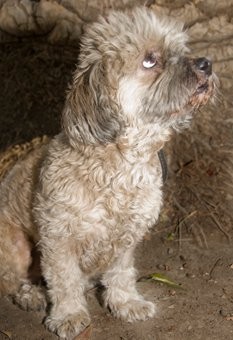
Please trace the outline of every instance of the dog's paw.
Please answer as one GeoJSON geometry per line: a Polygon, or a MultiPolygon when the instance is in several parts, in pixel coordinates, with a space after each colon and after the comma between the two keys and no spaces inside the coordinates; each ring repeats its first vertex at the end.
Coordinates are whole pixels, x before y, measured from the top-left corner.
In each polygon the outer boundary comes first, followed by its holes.
{"type": "Polygon", "coordinates": [[[25,283],[23,284],[22,284],[19,290],[13,297],[13,302],[18,305],[21,309],[28,311],[36,311],[43,310],[45,309],[47,304],[45,295],[43,290],[41,287],[33,285],[29,283],[25,283]]]}
{"type": "Polygon", "coordinates": [[[56,334],[62,339],[67,340],[71,340],[76,336],[80,334],[87,326],[89,326],[91,320],[90,319],[89,315],[84,311],[80,311],[80,312],[73,314],[69,315],[63,319],[57,319],[50,316],[47,317],[45,321],[45,325],[48,330],[56,334]]]}
{"type": "Polygon", "coordinates": [[[114,306],[109,306],[114,316],[121,319],[129,322],[138,321],[143,321],[153,317],[155,314],[156,310],[155,306],[152,302],[146,301],[142,299],[132,299],[123,304],[118,304],[114,306]]]}

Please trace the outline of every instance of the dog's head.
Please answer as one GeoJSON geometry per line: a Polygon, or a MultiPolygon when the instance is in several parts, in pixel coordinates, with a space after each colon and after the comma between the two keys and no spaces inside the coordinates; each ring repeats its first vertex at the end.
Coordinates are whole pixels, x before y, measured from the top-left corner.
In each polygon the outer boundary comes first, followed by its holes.
{"type": "Polygon", "coordinates": [[[74,146],[79,143],[90,144],[114,142],[123,132],[126,127],[143,124],[155,124],[165,128],[174,127],[187,121],[194,111],[200,106],[206,103],[213,92],[215,84],[211,61],[206,58],[192,58],[186,45],[187,37],[182,25],[168,18],[159,18],[150,10],[146,8],[137,8],[127,14],[120,12],[112,12],[105,18],[101,17],[98,22],[89,25],[82,39],[78,65],[74,76],[73,83],[68,94],[63,114],[63,125],[70,142],[74,146]]]}

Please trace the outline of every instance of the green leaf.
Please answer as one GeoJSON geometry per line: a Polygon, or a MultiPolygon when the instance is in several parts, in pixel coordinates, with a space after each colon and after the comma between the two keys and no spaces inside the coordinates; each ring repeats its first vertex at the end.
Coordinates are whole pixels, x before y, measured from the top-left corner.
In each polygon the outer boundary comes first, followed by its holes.
{"type": "Polygon", "coordinates": [[[181,285],[173,281],[164,275],[159,273],[154,273],[150,275],[149,274],[148,279],[151,279],[158,282],[166,284],[175,288],[182,288],[181,285]]]}
{"type": "Polygon", "coordinates": [[[173,241],[175,237],[174,233],[170,233],[168,234],[166,239],[169,241],[173,241]]]}

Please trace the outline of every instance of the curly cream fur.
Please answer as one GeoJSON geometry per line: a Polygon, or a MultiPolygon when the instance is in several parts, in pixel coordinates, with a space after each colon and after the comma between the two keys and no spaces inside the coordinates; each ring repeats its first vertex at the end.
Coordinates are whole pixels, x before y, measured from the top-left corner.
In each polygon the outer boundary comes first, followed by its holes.
{"type": "Polygon", "coordinates": [[[136,290],[133,255],[135,247],[142,239],[145,233],[153,227],[158,218],[162,202],[162,189],[161,168],[157,153],[169,138],[172,128],[185,123],[194,111],[210,97],[214,87],[214,77],[197,68],[195,60],[187,56],[186,35],[182,30],[182,25],[167,19],[159,18],[151,11],[144,8],[137,8],[130,13],[114,12],[88,27],[82,39],[79,60],[63,111],[63,131],[46,145],[31,152],[15,166],[1,184],[0,191],[0,293],[12,294],[18,304],[27,309],[42,308],[45,303],[42,291],[33,287],[29,279],[28,270],[32,261],[30,254],[36,244],[41,254],[41,267],[47,286],[48,299],[52,306],[45,322],[48,329],[56,333],[62,338],[71,339],[82,331],[91,322],[85,297],[85,291],[91,279],[98,276],[105,288],[103,296],[105,305],[109,307],[114,315],[127,321],[144,320],[154,315],[156,306],[151,302],[145,301],[136,290]],[[144,69],[142,62],[149,55],[156,55],[155,67],[144,69]]]}

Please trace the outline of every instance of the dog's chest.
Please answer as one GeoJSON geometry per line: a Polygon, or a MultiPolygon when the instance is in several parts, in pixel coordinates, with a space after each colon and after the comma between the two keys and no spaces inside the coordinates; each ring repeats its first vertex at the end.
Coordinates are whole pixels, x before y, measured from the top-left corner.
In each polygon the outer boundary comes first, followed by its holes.
{"type": "Polygon", "coordinates": [[[160,207],[161,195],[161,177],[157,169],[138,168],[140,169],[132,169],[119,171],[119,173],[112,179],[109,187],[104,195],[104,200],[105,208],[109,215],[113,217],[116,216],[122,220],[130,219],[135,222],[153,218],[155,209],[158,204],[160,207]]]}
{"type": "Polygon", "coordinates": [[[118,172],[115,177],[112,177],[107,187],[99,191],[99,195],[95,202],[95,206],[94,210],[97,217],[93,229],[95,228],[95,233],[91,247],[87,246],[85,252],[81,258],[81,263],[82,269],[88,272],[98,268],[103,268],[107,266],[123,252],[130,248],[135,246],[143,237],[143,236],[155,223],[158,217],[161,205],[162,198],[161,185],[161,177],[160,168],[144,167],[139,167],[126,168],[118,172]]]}

